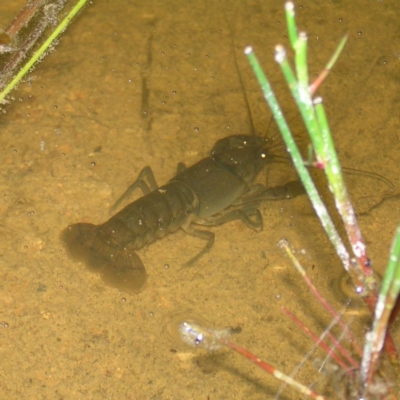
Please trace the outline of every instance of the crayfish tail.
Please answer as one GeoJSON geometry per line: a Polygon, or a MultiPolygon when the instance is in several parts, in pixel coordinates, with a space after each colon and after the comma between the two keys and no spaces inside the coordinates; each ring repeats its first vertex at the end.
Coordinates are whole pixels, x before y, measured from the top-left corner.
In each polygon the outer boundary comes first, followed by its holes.
{"type": "MultiPolygon", "coordinates": [[[[96,239],[96,225],[91,224],[87,223],[76,223],[78,224],[71,225],[62,231],[61,235],[61,239],[64,245],[66,250],[69,257],[76,261],[81,261],[86,262],[89,260],[91,251],[94,251],[94,243],[96,239]]],[[[98,266],[93,268],[93,270],[97,270],[102,266],[98,266]]]]}
{"type": "Polygon", "coordinates": [[[143,263],[130,245],[122,246],[112,241],[101,229],[101,225],[99,226],[87,223],[78,223],[69,226],[61,232],[61,238],[68,254],[72,259],[83,262],[90,271],[99,273],[106,284],[126,292],[133,293],[139,293],[143,289],[147,279],[147,275],[143,263]]]}

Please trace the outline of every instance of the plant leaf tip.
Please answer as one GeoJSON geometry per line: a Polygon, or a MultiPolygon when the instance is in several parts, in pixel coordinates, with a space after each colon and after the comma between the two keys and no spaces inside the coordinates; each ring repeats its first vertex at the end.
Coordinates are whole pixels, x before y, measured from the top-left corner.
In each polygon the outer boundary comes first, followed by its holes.
{"type": "Polygon", "coordinates": [[[288,11],[293,11],[294,9],[294,3],[291,1],[287,1],[285,4],[285,9],[288,11]]]}
{"type": "Polygon", "coordinates": [[[251,54],[253,52],[253,48],[250,46],[246,46],[244,50],[244,54],[247,55],[251,54]]]}

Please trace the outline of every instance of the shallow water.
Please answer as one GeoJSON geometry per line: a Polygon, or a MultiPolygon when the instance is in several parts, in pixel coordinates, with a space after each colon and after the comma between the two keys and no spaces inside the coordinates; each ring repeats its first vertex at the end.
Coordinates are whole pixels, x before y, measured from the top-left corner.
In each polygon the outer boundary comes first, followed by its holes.
{"type": "MultiPolygon", "coordinates": [[[[297,114],[284,86],[283,78],[273,60],[273,45],[287,42],[282,1],[210,2],[143,1],[139,2],[97,0],[85,8],[63,37],[57,50],[40,63],[13,95],[15,99],[0,118],[2,154],[0,212],[0,274],[0,323],[2,355],[0,398],[102,399],[270,399],[278,390],[281,384],[235,354],[222,350],[212,354],[179,347],[165,333],[165,326],[175,314],[187,311],[199,314],[219,328],[240,328],[232,339],[288,374],[313,345],[280,310],[284,305],[318,333],[331,321],[320,309],[276,243],[284,236],[301,252],[301,259],[316,285],[336,308],[341,309],[346,299],[334,292],[343,270],[304,196],[288,201],[266,202],[261,209],[265,227],[262,233],[254,233],[238,221],[213,228],[217,239],[212,250],[189,269],[181,265],[200,250],[203,242],[180,231],[137,252],[150,275],[145,290],[138,295],[130,295],[105,286],[100,278],[67,257],[58,236],[63,228],[74,222],[104,223],[113,204],[147,164],[151,166],[160,185],[175,175],[177,162],[192,164],[205,156],[216,140],[229,134],[251,133],[252,125],[247,110],[240,75],[247,93],[256,132],[266,133],[270,117],[252,73],[240,51],[249,43],[255,48],[289,117],[297,114]]],[[[400,153],[398,109],[400,40],[398,22],[399,5],[397,1],[354,2],[303,1],[297,9],[299,25],[310,34],[310,74],[319,73],[345,31],[350,34],[348,45],[321,90],[341,161],[345,166],[383,174],[400,191],[398,164],[400,153]]],[[[382,273],[393,232],[400,218],[399,201],[395,196],[359,219],[375,267],[382,273]]],[[[350,191],[363,209],[372,207],[377,184],[365,178],[350,178],[350,191]]],[[[280,186],[294,177],[290,165],[272,164],[268,171],[268,184],[280,186]]],[[[348,317],[361,340],[368,318],[362,309],[353,309],[348,317]]],[[[5,27],[22,6],[22,1],[11,6],[0,3],[0,27],[5,27]]],[[[297,378],[307,385],[321,379],[308,361],[297,378]]],[[[298,399],[297,393],[286,389],[280,398],[298,399]]],[[[300,134],[303,129],[295,117],[294,130],[300,134]]],[[[399,322],[393,332],[399,344],[399,322]]]]}

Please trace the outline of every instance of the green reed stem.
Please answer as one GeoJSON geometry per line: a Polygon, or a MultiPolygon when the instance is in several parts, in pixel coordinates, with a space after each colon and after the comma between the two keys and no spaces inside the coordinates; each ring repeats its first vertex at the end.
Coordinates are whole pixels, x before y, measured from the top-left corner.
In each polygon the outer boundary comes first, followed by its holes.
{"type": "Polygon", "coordinates": [[[400,293],[400,224],[397,229],[396,234],[391,247],[388,263],[376,306],[374,319],[371,331],[367,335],[361,367],[361,374],[364,383],[371,384],[373,377],[378,365],[379,356],[384,344],[385,338],[387,331],[389,319],[398,297],[400,293]]]}
{"type": "Polygon", "coordinates": [[[289,35],[289,39],[292,47],[293,49],[295,47],[298,35],[297,32],[297,28],[295,19],[295,15],[294,6],[293,2],[286,2],[285,5],[285,13],[288,30],[289,35]]]}
{"type": "Polygon", "coordinates": [[[350,263],[350,257],[318,193],[305,165],[271,87],[256,57],[250,47],[246,48],[245,52],[262,89],[264,96],[270,107],[302,182],[318,216],[345,268],[349,273],[358,292],[365,300],[372,312],[375,308],[375,317],[372,330],[367,337],[363,355],[362,368],[362,377],[365,384],[371,383],[377,367],[377,362],[386,337],[386,349],[393,360],[397,363],[397,353],[390,335],[387,331],[388,320],[400,290],[400,226],[393,245],[387,271],[381,293],[377,302],[376,295],[376,284],[366,252],[366,247],[357,223],[356,217],[346,189],[337,155],[321,98],[312,99],[313,94],[329,72],[343,48],[347,38],[343,38],[324,70],[313,84],[308,85],[307,54],[307,37],[305,33],[297,33],[293,2],[286,2],[285,7],[290,42],[295,52],[296,76],[287,59],[285,49],[281,46],[276,46],[275,59],[279,64],[301,114],[309,134],[316,159],[316,166],[324,170],[338,210],[342,218],[353,253],[358,263],[350,263]]]}
{"type": "MultiPolygon", "coordinates": [[[[356,220],[355,213],[349,198],[343,179],[340,166],[321,99],[313,101],[312,95],[317,86],[310,87],[308,81],[307,54],[307,35],[303,32],[297,33],[294,11],[294,6],[292,2],[287,2],[285,7],[290,41],[295,53],[296,76],[295,76],[287,59],[286,52],[282,46],[276,46],[276,53],[275,58],[280,66],[304,121],[312,143],[317,162],[317,166],[324,169],[330,188],[334,195],[337,208],[341,216],[354,254],[358,262],[358,266],[354,267],[350,264],[344,263],[344,267],[351,275],[355,285],[362,294],[366,296],[375,290],[375,282],[371,276],[372,272],[369,261],[366,255],[366,247],[356,220]]],[[[333,56],[328,63],[326,70],[330,69],[343,48],[346,38],[344,38],[333,56]]],[[[335,238],[332,242],[337,250],[338,246],[335,238]]],[[[317,203],[313,203],[316,210],[317,203]]],[[[331,234],[327,231],[331,239],[331,234]]]]}
{"type": "MultiPolygon", "coordinates": [[[[309,172],[304,163],[303,159],[296,143],[277,100],[272,90],[271,86],[260,65],[258,60],[251,47],[246,47],[245,52],[261,87],[264,96],[270,107],[276,122],[279,128],[297,171],[316,212],[321,222],[336,250],[346,269],[350,270],[350,257],[330,217],[325,205],[321,199],[309,172]]],[[[287,77],[288,83],[290,87],[296,85],[296,80],[289,64],[284,63],[286,56],[281,53],[284,48],[278,47],[275,59],[282,57],[282,62],[287,67],[285,77],[287,77]]],[[[305,105],[301,103],[301,108],[305,105]]]]}
{"type": "Polygon", "coordinates": [[[66,28],[70,22],[73,18],[85,4],[88,0],[79,0],[77,4],[73,8],[42,45],[32,56],[28,61],[21,69],[18,73],[12,80],[4,89],[0,94],[0,103],[4,101],[5,98],[9,93],[20,81],[38,60],[44,57],[45,53],[49,48],[54,41],[66,28]]]}
{"type": "MultiPolygon", "coordinates": [[[[323,105],[321,97],[317,97],[314,101],[314,105],[319,128],[318,136],[318,140],[313,140],[314,150],[320,163],[322,163],[332,192],[334,196],[336,204],[341,216],[354,254],[360,262],[360,266],[363,272],[366,276],[371,276],[372,272],[369,261],[366,255],[366,247],[360,230],[357,221],[354,209],[352,205],[344,182],[340,164],[337,155],[323,105]]],[[[372,279],[363,279],[367,293],[375,290],[375,281],[372,279]]]]}

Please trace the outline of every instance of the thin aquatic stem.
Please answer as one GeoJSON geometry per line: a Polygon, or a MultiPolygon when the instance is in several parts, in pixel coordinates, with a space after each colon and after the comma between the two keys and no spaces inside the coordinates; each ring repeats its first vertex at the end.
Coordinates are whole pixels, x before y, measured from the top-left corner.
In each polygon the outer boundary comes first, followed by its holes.
{"type": "Polygon", "coordinates": [[[362,351],[360,346],[359,346],[355,337],[352,333],[348,328],[347,324],[343,321],[340,315],[325,299],[320,293],[306,273],[306,272],[300,263],[295,256],[290,248],[289,243],[286,239],[282,239],[278,242],[278,246],[282,248],[286,253],[289,257],[297,271],[299,272],[309,288],[312,293],[317,299],[320,304],[336,319],[338,320],[338,323],[346,334],[346,335],[356,351],[361,357],[362,351]]]}
{"type": "Polygon", "coordinates": [[[297,36],[297,28],[295,20],[294,2],[288,1],[285,4],[285,12],[287,27],[288,27],[289,39],[292,47],[296,46],[297,36]]]}
{"type": "Polygon", "coordinates": [[[273,367],[245,349],[239,346],[234,343],[227,340],[222,340],[221,343],[247,358],[259,367],[272,375],[279,380],[287,384],[296,389],[301,393],[311,398],[318,400],[327,400],[325,397],[316,393],[304,385],[295,380],[291,377],[285,374],[279,370],[273,367]]]}
{"type": "MultiPolygon", "coordinates": [[[[340,166],[336,154],[325,115],[322,107],[314,107],[310,92],[308,86],[308,81],[302,76],[303,83],[297,80],[286,57],[286,53],[281,46],[276,46],[276,52],[281,53],[280,55],[275,57],[280,66],[305,123],[310,136],[317,159],[317,163],[324,166],[329,182],[335,197],[337,206],[344,222],[353,251],[360,263],[361,268],[366,276],[371,275],[371,269],[367,267],[369,261],[366,255],[365,245],[355,217],[355,214],[347,193],[340,170],[340,166]]],[[[346,262],[345,269],[348,270],[352,269],[352,275],[355,286],[363,290],[367,289],[365,294],[369,294],[372,289],[366,285],[364,275],[360,274],[358,269],[352,268],[352,264],[346,262]]],[[[296,62],[304,63],[305,53],[300,57],[296,58],[296,62]]],[[[306,51],[305,47],[298,46],[295,50],[304,53],[306,51]]],[[[302,66],[296,69],[302,74],[307,70],[302,66]]]]}
{"type": "Polygon", "coordinates": [[[295,64],[297,80],[297,91],[298,89],[300,99],[303,99],[303,96],[306,96],[304,100],[310,101],[311,105],[311,96],[309,96],[309,80],[308,76],[307,55],[307,34],[304,32],[299,32],[297,41],[293,48],[295,52],[295,64]]]}
{"type": "Polygon", "coordinates": [[[285,307],[281,308],[302,330],[305,333],[314,341],[316,345],[324,350],[332,359],[336,361],[336,363],[344,369],[348,374],[353,375],[353,370],[352,372],[351,367],[346,364],[335,351],[328,346],[323,340],[325,335],[323,337],[319,337],[314,333],[307,327],[291,312],[285,307]]]}
{"type": "Polygon", "coordinates": [[[0,94],[0,103],[2,103],[6,97],[10,92],[21,80],[37,61],[43,57],[45,53],[53,43],[58,36],[64,31],[70,22],[74,17],[86,3],[88,0],[79,0],[73,8],[55,29],[49,37],[45,41],[41,46],[32,56],[28,61],[20,70],[17,74],[11,81],[4,89],[0,94]]]}
{"type": "Polygon", "coordinates": [[[0,73],[0,89],[6,85],[7,80],[11,77],[19,63],[24,59],[29,51],[35,44],[49,24],[49,22],[45,17],[39,21],[37,25],[30,34],[22,46],[16,51],[0,73]]]}
{"type": "Polygon", "coordinates": [[[315,94],[315,93],[318,88],[326,78],[328,75],[333,66],[336,62],[344,47],[347,41],[349,35],[345,35],[341,40],[337,48],[329,61],[324,69],[310,86],[309,90],[310,90],[311,95],[315,94]]]}
{"type": "MultiPolygon", "coordinates": [[[[371,331],[367,333],[362,362],[361,367],[361,374],[364,384],[369,385],[372,383],[374,375],[378,365],[379,357],[384,344],[391,313],[399,296],[400,290],[400,224],[396,230],[396,234],[391,247],[388,263],[375,309],[375,313],[371,331]]],[[[398,360],[394,360],[398,369],[399,367],[398,360]]]]}
{"type": "Polygon", "coordinates": [[[312,101],[312,99],[309,93],[307,84],[300,85],[287,58],[286,51],[284,47],[278,44],[275,48],[275,59],[280,66],[283,74],[302,117],[314,147],[320,148],[324,145],[319,131],[319,127],[312,101]]]}
{"type": "MultiPolygon", "coordinates": [[[[318,122],[320,127],[320,131],[323,145],[319,147],[315,147],[316,152],[324,162],[324,170],[328,180],[330,189],[334,195],[336,206],[342,218],[350,244],[355,255],[365,276],[372,276],[372,270],[370,266],[370,261],[366,253],[366,246],[357,221],[355,212],[346,188],[337,154],[329,127],[321,97],[317,97],[314,102],[318,122]]],[[[372,277],[363,285],[367,290],[368,294],[376,291],[375,279],[372,277]],[[365,285],[369,282],[369,286],[365,285]]]]}
{"type": "MultiPolygon", "coordinates": [[[[350,257],[345,246],[342,241],[330,217],[326,207],[319,195],[317,190],[308,170],[304,164],[303,159],[277,100],[272,90],[271,86],[260,65],[258,60],[251,47],[246,47],[245,52],[260,85],[265,98],[270,107],[276,122],[279,128],[297,171],[316,212],[323,226],[335,248],[337,253],[346,269],[350,270],[350,257]]],[[[281,57],[281,54],[277,54],[276,57],[281,57]]]]}
{"type": "Polygon", "coordinates": [[[251,361],[260,368],[267,372],[279,380],[289,385],[297,390],[301,393],[317,400],[326,400],[326,398],[316,393],[307,387],[274,367],[261,359],[244,348],[237,345],[228,339],[229,337],[229,329],[213,329],[202,326],[197,323],[190,321],[182,321],[178,328],[182,340],[187,344],[193,347],[201,347],[210,351],[217,350],[220,346],[225,346],[231,349],[245,357],[251,361]]]}
{"type": "MultiPolygon", "coordinates": [[[[295,62],[297,78],[294,74],[286,56],[286,52],[282,46],[276,46],[276,52],[275,59],[279,64],[304,121],[312,143],[317,161],[317,165],[324,169],[335,198],[337,207],[343,219],[353,252],[361,269],[353,267],[351,262],[345,269],[351,273],[355,287],[365,296],[369,296],[370,292],[374,292],[375,287],[373,279],[366,281],[366,277],[371,276],[373,271],[369,268],[370,263],[366,253],[366,247],[357,223],[354,211],[346,191],[329,128],[325,114],[320,99],[315,106],[312,97],[312,92],[308,84],[307,51],[307,35],[301,31],[295,40],[290,40],[295,54],[295,62]],[[336,160],[335,165],[330,165],[332,160],[336,160]]],[[[334,55],[328,64],[329,69],[334,64],[346,41],[342,40],[334,55]]],[[[289,19],[295,24],[292,7],[287,7],[285,12],[290,14],[289,19]]],[[[289,36],[293,28],[288,27],[289,36]]]]}

